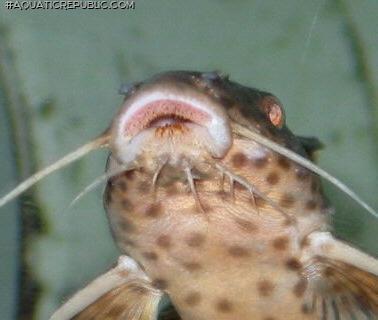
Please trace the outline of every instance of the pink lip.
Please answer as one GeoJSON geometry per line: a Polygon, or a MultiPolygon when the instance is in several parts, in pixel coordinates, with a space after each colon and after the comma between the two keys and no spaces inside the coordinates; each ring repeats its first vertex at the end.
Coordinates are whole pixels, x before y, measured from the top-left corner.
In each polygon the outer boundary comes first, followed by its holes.
{"type": "Polygon", "coordinates": [[[138,110],[129,118],[125,124],[125,133],[128,135],[134,135],[143,130],[149,127],[154,120],[165,117],[172,118],[172,122],[176,118],[180,120],[188,121],[205,126],[212,117],[207,113],[198,109],[187,103],[170,99],[160,99],[147,104],[138,110]]]}

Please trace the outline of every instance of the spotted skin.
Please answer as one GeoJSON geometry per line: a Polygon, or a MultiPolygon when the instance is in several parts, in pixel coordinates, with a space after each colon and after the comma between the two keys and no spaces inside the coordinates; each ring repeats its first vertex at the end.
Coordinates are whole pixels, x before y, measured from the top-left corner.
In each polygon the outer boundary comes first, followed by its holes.
{"type": "Polygon", "coordinates": [[[167,292],[183,319],[249,319],[251,315],[261,319],[268,317],[266,310],[273,314],[286,311],[292,319],[312,318],[310,314],[304,314],[302,309],[305,287],[299,272],[300,266],[298,260],[291,257],[302,254],[298,244],[315,225],[324,225],[327,219],[325,214],[308,207],[308,199],[320,200],[322,195],[314,195],[310,189],[313,176],[304,181],[298,181],[293,163],[289,169],[276,166],[280,160],[274,159],[275,155],[268,153],[265,166],[257,165],[248,153],[242,153],[245,141],[235,141],[233,147],[223,161],[234,169],[237,173],[246,177],[272,198],[277,200],[292,214],[296,215],[298,224],[303,220],[311,219],[313,223],[303,224],[303,228],[297,231],[297,226],[285,225],[282,214],[274,211],[269,205],[258,207],[251,201],[248,192],[242,189],[235,192],[235,199],[223,199],[218,195],[221,191],[227,193],[229,186],[226,180],[223,185],[218,172],[210,172],[211,179],[197,183],[199,196],[211,205],[211,209],[202,214],[195,210],[195,203],[188,190],[185,182],[174,182],[177,190],[174,194],[169,190],[173,187],[166,181],[164,187],[159,185],[155,194],[145,192],[138,187],[141,182],[151,183],[153,173],[135,171],[132,180],[123,175],[113,179],[120,185],[127,185],[129,191],[126,195],[108,187],[107,192],[111,192],[112,201],[107,204],[110,221],[114,229],[115,239],[122,250],[138,260],[152,279],[156,287],[167,292]],[[279,182],[272,184],[268,178],[271,172],[276,172],[279,182]],[[292,189],[290,198],[285,192],[292,189]]]}
{"type": "MultiPolygon", "coordinates": [[[[116,242],[121,250],[135,259],[151,279],[153,286],[166,292],[183,320],[235,320],[321,319],[312,311],[308,299],[309,287],[300,261],[307,247],[307,235],[314,231],[328,229],[329,211],[318,178],[306,169],[252,141],[233,135],[232,145],[222,157],[215,160],[210,154],[201,151],[192,165],[198,178],[193,179],[198,199],[194,197],[182,169],[169,165],[164,166],[153,186],[154,176],[158,167],[153,153],[143,152],[136,160],[137,168],[111,178],[107,185],[104,198],[110,224],[116,242]],[[214,167],[214,161],[232,170],[234,175],[242,177],[267,197],[269,201],[256,194],[252,195],[243,185],[226,178],[214,167]],[[278,204],[279,210],[268,201],[278,204]]],[[[272,140],[302,155],[307,156],[299,141],[278,118],[279,114],[275,108],[273,124],[265,112],[271,103],[280,105],[278,100],[270,94],[241,86],[223,79],[203,80],[198,73],[173,72],[154,77],[147,85],[154,84],[171,85],[184,91],[188,88],[197,90],[222,106],[229,119],[253,128],[272,140]]],[[[182,135],[184,131],[173,126],[169,128],[168,138],[158,129],[155,140],[169,139],[169,135],[182,135]]],[[[109,161],[110,168],[120,166],[117,156],[111,155],[109,161]]]]}

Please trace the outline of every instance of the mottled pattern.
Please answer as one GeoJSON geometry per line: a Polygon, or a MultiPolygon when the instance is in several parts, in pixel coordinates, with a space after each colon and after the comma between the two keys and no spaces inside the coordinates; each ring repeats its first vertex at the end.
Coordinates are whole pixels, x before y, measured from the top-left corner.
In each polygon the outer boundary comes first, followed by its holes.
{"type": "Polygon", "coordinates": [[[212,208],[199,213],[185,180],[172,179],[172,183],[162,177],[163,186],[158,179],[156,192],[146,192],[140,185],[151,185],[153,172],[134,170],[131,179],[123,174],[113,180],[120,186],[126,185],[129,191],[127,195],[108,187],[107,191],[112,193],[108,209],[116,240],[122,249],[137,259],[152,279],[155,287],[166,291],[184,319],[248,319],[253,314],[257,319],[280,318],[275,314],[287,311],[295,320],[310,315],[304,299],[308,284],[301,275],[301,241],[305,242],[305,236],[317,222],[320,226],[326,221],[324,215],[312,204],[320,201],[321,195],[313,192],[314,177],[309,174],[299,179],[297,172],[304,172],[296,165],[287,163],[269,152],[258,161],[250,154],[242,150],[248,149],[248,143],[236,140],[232,149],[222,162],[250,181],[296,219],[295,226],[286,224],[283,214],[275,210],[263,200],[251,201],[250,195],[242,185],[234,188],[234,196],[230,194],[230,182],[212,168],[202,174],[209,178],[196,182],[198,197],[212,208]],[[309,218],[314,221],[296,230],[302,221],[309,218]]]}
{"type": "MultiPolygon", "coordinates": [[[[177,136],[191,134],[189,130],[176,130],[177,125],[164,129],[169,135],[163,135],[160,128],[151,143],[156,149],[148,149],[148,144],[136,161],[138,168],[112,178],[109,182],[104,197],[109,219],[115,239],[120,248],[136,260],[151,279],[154,287],[166,292],[183,320],[236,320],[320,319],[312,302],[311,292],[302,262],[308,244],[306,238],[313,231],[326,229],[328,225],[328,210],[320,185],[319,178],[290,160],[250,140],[234,135],[232,144],[223,157],[215,159],[201,147],[201,141],[190,139],[174,144],[174,152],[177,165],[160,163],[155,157],[160,151],[159,139],[173,139],[177,136]],[[190,161],[190,172],[184,171],[186,156],[190,161]],[[246,183],[254,187],[252,194],[246,187],[246,183]],[[229,170],[221,172],[218,165],[229,170]],[[144,150],[156,150],[152,154],[144,150]]],[[[218,105],[227,115],[227,121],[234,121],[252,127],[266,137],[306,157],[306,152],[294,135],[284,125],[283,113],[279,101],[270,94],[238,85],[216,75],[210,79],[201,77],[199,73],[187,74],[178,72],[160,75],[146,83],[146,89],[158,85],[165,88],[172,87],[183,92],[196,90],[199,96],[218,105]]],[[[114,156],[110,158],[110,168],[119,166],[114,156]]]]}

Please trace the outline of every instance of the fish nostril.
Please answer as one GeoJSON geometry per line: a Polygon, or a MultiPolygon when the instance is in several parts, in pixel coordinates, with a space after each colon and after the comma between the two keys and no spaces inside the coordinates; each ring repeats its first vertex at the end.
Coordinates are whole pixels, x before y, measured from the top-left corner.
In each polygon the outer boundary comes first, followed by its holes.
{"type": "Polygon", "coordinates": [[[205,80],[211,80],[211,81],[215,80],[220,79],[220,74],[216,71],[212,71],[210,72],[205,72],[201,74],[201,77],[205,80]]]}
{"type": "Polygon", "coordinates": [[[122,95],[127,96],[134,93],[140,84],[141,83],[123,83],[125,84],[121,84],[120,88],[118,90],[118,94],[122,95]]]}
{"type": "Polygon", "coordinates": [[[209,81],[223,80],[227,80],[229,76],[219,71],[211,71],[209,72],[205,72],[201,73],[202,80],[203,79],[209,81]]]}

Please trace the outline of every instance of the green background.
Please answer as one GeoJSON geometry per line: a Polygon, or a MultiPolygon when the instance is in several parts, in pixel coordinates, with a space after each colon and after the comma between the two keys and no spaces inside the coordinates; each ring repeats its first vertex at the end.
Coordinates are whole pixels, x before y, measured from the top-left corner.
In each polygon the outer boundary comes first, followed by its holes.
{"type": "MultiPolygon", "coordinates": [[[[105,129],[122,101],[117,92],[120,83],[141,80],[156,72],[173,69],[220,70],[229,74],[232,79],[276,94],[285,106],[289,127],[297,134],[318,136],[327,147],[319,156],[320,165],[346,183],[378,210],[378,175],[377,171],[378,107],[377,91],[378,65],[377,17],[378,5],[377,0],[347,1],[312,1],[182,0],[170,1],[136,0],[136,10],[100,11],[96,10],[54,11],[28,11],[6,10],[1,3],[0,15],[0,195],[14,187],[19,178],[52,162],[90,139],[105,129]]],[[[101,187],[87,195],[72,208],[68,208],[70,202],[86,185],[103,172],[106,156],[105,152],[98,152],[47,178],[34,189],[29,198],[13,202],[0,209],[0,319],[15,319],[20,245],[24,248],[22,254],[30,267],[30,275],[39,284],[40,292],[34,312],[34,319],[46,319],[62,300],[116,261],[117,251],[112,241],[102,206],[101,187]],[[21,234],[20,208],[34,217],[34,222],[21,234]]],[[[337,209],[334,223],[336,234],[374,254],[378,254],[377,234],[378,222],[336,189],[326,185],[328,194],[337,209]]]]}

